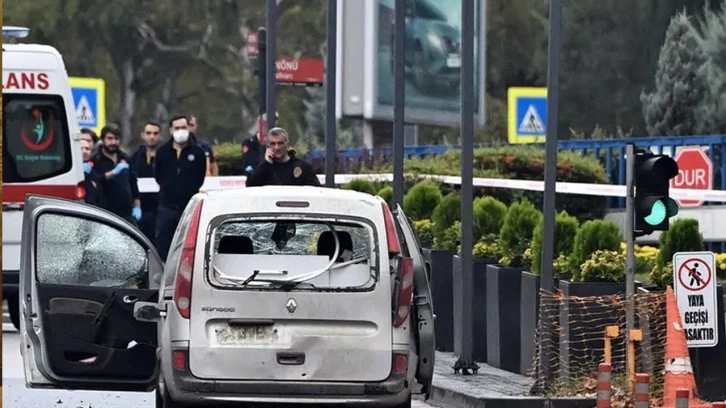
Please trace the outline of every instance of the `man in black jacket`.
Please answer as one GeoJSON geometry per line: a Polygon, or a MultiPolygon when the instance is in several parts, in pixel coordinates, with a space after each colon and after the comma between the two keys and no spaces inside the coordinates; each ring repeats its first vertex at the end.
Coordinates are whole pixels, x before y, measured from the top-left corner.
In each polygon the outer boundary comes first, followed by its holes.
{"type": "Polygon", "coordinates": [[[246,186],[249,187],[269,185],[299,185],[320,186],[321,184],[311,165],[301,159],[295,157],[295,151],[290,149],[288,135],[285,129],[278,127],[269,130],[267,138],[267,150],[263,161],[246,180],[246,186]]]}
{"type": "Polygon", "coordinates": [[[117,126],[108,125],[101,129],[101,148],[96,152],[88,163],[91,168],[91,179],[99,181],[104,199],[103,208],[119,216],[134,225],[141,217],[140,198],[136,176],[130,169],[129,158],[119,147],[121,132],[117,126]]]}
{"type": "Polygon", "coordinates": [[[190,136],[187,116],[178,115],[173,117],[170,122],[170,131],[172,135],[172,139],[160,146],[156,154],[155,171],[155,179],[160,187],[156,229],[156,240],[157,248],[162,259],[166,259],[174,234],[182,214],[189,201],[200,189],[204,182],[206,171],[206,155],[203,149],[198,146],[190,136]]]}
{"type": "MultiPolygon", "coordinates": [[[[130,160],[131,168],[138,178],[154,178],[155,174],[154,167],[155,163],[156,153],[159,143],[161,128],[160,124],[154,121],[147,121],[141,133],[143,143],[132,155],[130,160]]],[[[138,226],[142,231],[154,244],[156,237],[156,216],[158,205],[158,192],[140,193],[142,216],[138,226]]]]}

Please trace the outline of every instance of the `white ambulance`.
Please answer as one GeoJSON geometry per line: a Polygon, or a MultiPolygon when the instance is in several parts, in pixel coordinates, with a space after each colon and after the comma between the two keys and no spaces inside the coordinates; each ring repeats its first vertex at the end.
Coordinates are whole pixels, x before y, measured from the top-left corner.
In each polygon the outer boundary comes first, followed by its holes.
{"type": "Polygon", "coordinates": [[[29,193],[79,200],[85,197],[84,177],[80,147],[80,134],[68,77],[62,56],[54,47],[46,45],[16,43],[17,39],[28,37],[29,28],[3,26],[2,76],[2,102],[3,106],[2,125],[2,295],[7,301],[12,322],[18,328],[18,290],[22,217],[25,196],[29,193]]]}

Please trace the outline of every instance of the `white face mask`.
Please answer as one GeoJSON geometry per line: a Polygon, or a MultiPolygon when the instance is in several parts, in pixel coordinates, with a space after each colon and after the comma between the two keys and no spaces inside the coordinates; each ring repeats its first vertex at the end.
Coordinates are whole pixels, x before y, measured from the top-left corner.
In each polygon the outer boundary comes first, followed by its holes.
{"type": "Polygon", "coordinates": [[[175,131],[174,131],[172,135],[175,142],[182,144],[187,142],[189,134],[189,130],[180,129],[175,131]]]}

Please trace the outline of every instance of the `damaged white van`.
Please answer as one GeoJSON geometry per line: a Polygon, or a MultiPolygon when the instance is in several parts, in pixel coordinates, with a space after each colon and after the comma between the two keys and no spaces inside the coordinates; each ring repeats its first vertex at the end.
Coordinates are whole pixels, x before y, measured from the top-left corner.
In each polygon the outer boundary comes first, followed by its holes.
{"type": "Polygon", "coordinates": [[[413,228],[399,207],[393,213],[381,198],[358,192],[318,187],[270,186],[198,193],[187,207],[175,235],[166,265],[162,265],[149,240],[125,221],[105,211],[67,200],[36,196],[26,199],[21,266],[21,291],[24,301],[21,327],[27,387],[105,390],[157,390],[157,407],[185,407],[203,404],[286,403],[389,407],[410,407],[413,384],[420,383],[428,396],[434,368],[434,320],[427,269],[413,228]]]}

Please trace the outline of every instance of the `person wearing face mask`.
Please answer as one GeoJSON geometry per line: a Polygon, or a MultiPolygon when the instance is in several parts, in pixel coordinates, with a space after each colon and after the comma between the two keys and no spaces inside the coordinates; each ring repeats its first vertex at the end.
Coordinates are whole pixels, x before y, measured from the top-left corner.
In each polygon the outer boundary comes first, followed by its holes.
{"type": "Polygon", "coordinates": [[[169,125],[172,138],[157,149],[155,168],[155,178],[159,186],[159,198],[156,227],[156,245],[162,259],[166,259],[172,239],[182,214],[189,201],[200,189],[203,185],[207,169],[205,151],[190,137],[188,117],[182,115],[178,115],[171,118],[169,125]]]}
{"type": "MultiPolygon", "coordinates": [[[[143,143],[132,155],[130,161],[131,168],[138,178],[154,178],[155,173],[154,169],[157,149],[159,145],[161,126],[159,123],[150,120],[146,122],[141,133],[141,138],[143,143]]],[[[158,192],[140,193],[142,216],[138,226],[150,241],[155,242],[156,230],[156,216],[158,205],[158,192]]]]}
{"type": "Polygon", "coordinates": [[[88,163],[91,168],[91,178],[99,181],[104,200],[103,208],[119,216],[134,225],[141,219],[140,197],[136,175],[130,170],[129,158],[119,147],[121,132],[117,126],[108,125],[101,129],[101,149],[92,156],[88,163]]]}

